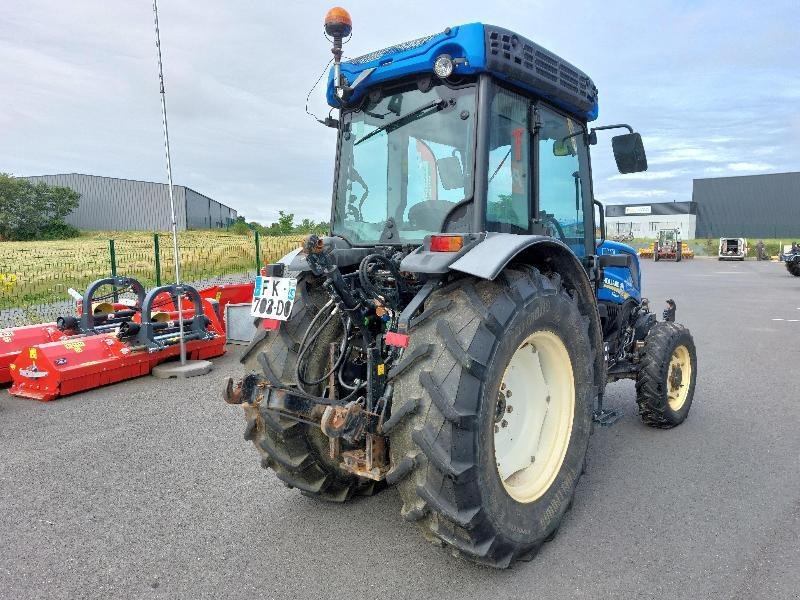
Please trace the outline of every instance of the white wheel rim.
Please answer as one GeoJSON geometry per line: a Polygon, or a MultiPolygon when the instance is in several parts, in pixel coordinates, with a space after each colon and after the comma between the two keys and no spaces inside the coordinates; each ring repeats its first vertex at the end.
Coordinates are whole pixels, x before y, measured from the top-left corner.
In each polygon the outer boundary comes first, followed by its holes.
{"type": "Polygon", "coordinates": [[[571,361],[564,343],[551,331],[538,331],[527,338],[515,352],[504,373],[496,401],[494,447],[497,470],[506,492],[515,500],[521,503],[533,502],[542,496],[552,485],[563,463],[570,442],[575,404],[575,388],[571,361]]]}

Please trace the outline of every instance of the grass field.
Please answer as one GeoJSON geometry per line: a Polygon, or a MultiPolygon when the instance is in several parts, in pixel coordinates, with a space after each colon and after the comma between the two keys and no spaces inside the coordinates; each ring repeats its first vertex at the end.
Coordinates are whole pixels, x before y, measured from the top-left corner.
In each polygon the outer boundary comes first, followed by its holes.
{"type": "MultiPolygon", "coordinates": [[[[153,232],[92,232],[75,239],[37,242],[0,242],[0,309],[21,308],[34,304],[53,302],[67,299],[67,288],[84,289],[88,283],[111,274],[111,257],[109,240],[114,240],[117,275],[135,276],[148,288],[156,284],[156,258],[153,232]]],[[[180,231],[179,238],[182,280],[191,281],[255,270],[256,262],[255,240],[253,235],[238,235],[222,231],[180,231]]],[[[299,245],[302,236],[260,237],[260,264],[274,260],[299,245]]],[[[174,265],[171,233],[158,233],[161,278],[163,285],[174,280],[174,265]]]]}

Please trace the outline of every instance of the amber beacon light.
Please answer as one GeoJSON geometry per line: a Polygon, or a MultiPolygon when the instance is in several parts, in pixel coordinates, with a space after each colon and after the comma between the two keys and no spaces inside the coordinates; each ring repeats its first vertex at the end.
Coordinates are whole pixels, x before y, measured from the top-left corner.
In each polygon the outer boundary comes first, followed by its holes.
{"type": "Polygon", "coordinates": [[[324,22],[325,33],[333,39],[333,45],[332,52],[334,56],[334,84],[337,96],[341,98],[344,97],[344,87],[341,80],[340,67],[343,39],[352,33],[352,20],[348,12],[343,7],[333,7],[327,12],[324,22]]]}

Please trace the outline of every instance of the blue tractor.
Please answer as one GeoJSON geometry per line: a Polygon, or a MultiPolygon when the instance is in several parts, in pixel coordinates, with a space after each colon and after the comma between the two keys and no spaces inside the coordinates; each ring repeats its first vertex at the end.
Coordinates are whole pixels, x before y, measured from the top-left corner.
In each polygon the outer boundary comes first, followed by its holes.
{"type": "Polygon", "coordinates": [[[337,130],[337,150],[329,237],[309,236],[301,248],[268,267],[257,282],[252,311],[260,329],[242,357],[246,373],[240,382],[228,381],[225,400],[243,406],[247,422],[245,437],[254,443],[263,463],[288,486],[324,500],[343,501],[395,484],[403,500],[402,517],[420,524],[428,537],[473,560],[501,568],[531,556],[556,533],[584,470],[592,424],[612,422],[614,414],[602,407],[608,381],[634,379],[639,412],[646,426],[671,429],[685,420],[692,402],[697,372],[695,346],[688,330],[675,322],[675,303],[670,301],[660,322],[641,295],[641,274],[636,253],[628,245],[605,240],[603,209],[593,198],[590,153],[601,129],[627,129],[610,141],[621,173],[644,171],[648,167],[640,135],[624,124],[590,128],[598,113],[597,90],[589,76],[527,38],[499,27],[477,23],[458,26],[341,62],[342,43],[351,33],[350,15],[337,7],[326,18],[326,31],[333,39],[334,64],[326,88],[332,114],[320,121],[337,130]]]}

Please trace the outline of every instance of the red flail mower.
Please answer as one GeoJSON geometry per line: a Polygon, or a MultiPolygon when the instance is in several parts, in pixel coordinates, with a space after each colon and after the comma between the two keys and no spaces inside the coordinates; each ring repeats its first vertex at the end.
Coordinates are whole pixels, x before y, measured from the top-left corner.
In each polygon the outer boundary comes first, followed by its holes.
{"type": "Polygon", "coordinates": [[[221,285],[200,290],[188,285],[156,287],[147,293],[136,279],[125,277],[113,277],[96,281],[88,287],[77,307],[77,316],[60,317],[53,323],[0,330],[0,384],[13,382],[9,391],[12,395],[44,401],[147,374],[157,365],[179,355],[179,297],[182,310],[187,359],[208,359],[224,354],[226,338],[223,316],[226,304],[250,302],[254,284],[221,285]],[[113,286],[114,293],[100,296],[97,292],[104,287],[113,286]],[[128,301],[117,301],[122,292],[136,297],[128,301]]]}

